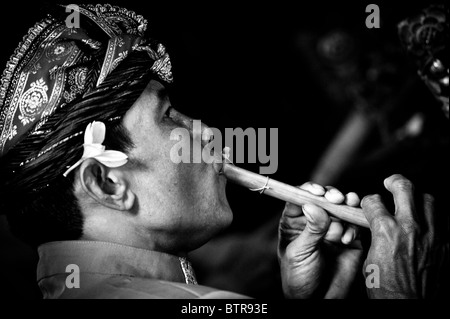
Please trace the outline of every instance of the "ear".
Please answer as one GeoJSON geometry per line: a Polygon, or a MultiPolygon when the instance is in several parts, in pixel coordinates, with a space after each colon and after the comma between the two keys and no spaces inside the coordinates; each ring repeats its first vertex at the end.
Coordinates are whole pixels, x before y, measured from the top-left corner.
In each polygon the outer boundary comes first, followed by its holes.
{"type": "Polygon", "coordinates": [[[131,210],[135,202],[135,195],[131,190],[125,174],[118,168],[111,169],[92,158],[88,158],[82,163],[79,170],[81,185],[85,192],[96,201],[104,206],[117,210],[123,211],[127,211],[131,210]]]}

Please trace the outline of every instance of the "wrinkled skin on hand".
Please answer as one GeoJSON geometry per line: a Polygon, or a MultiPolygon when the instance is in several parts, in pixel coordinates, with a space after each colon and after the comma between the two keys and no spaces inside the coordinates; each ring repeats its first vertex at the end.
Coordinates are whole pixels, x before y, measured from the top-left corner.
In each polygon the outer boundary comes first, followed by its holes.
{"type": "MultiPolygon", "coordinates": [[[[279,237],[278,256],[281,270],[282,284],[284,293],[287,298],[345,298],[348,294],[356,276],[360,272],[362,261],[362,249],[358,237],[358,228],[330,218],[324,210],[312,205],[306,205],[302,207],[287,203],[280,220],[279,229],[279,237]]],[[[361,200],[354,192],[345,196],[337,190],[329,187],[325,189],[319,185],[308,183],[299,187],[318,196],[324,196],[331,202],[338,204],[346,203],[351,206],[359,206],[361,200]]]]}
{"type": "Polygon", "coordinates": [[[448,239],[442,242],[436,226],[433,196],[424,195],[420,198],[414,196],[414,185],[401,175],[394,175],[385,180],[385,186],[393,195],[396,209],[394,215],[390,214],[383,203],[379,195],[373,195],[365,197],[362,202],[362,208],[369,223],[372,234],[372,240],[364,268],[368,265],[375,265],[379,267],[380,273],[380,287],[367,289],[369,298],[422,298],[433,297],[439,283],[439,275],[449,270],[444,268],[448,262],[449,250],[448,239]]]}

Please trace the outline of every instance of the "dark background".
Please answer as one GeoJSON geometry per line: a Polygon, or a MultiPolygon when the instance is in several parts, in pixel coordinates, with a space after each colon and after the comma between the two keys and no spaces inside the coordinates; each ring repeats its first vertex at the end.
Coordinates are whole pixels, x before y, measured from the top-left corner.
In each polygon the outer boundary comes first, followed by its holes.
{"type": "MultiPolygon", "coordinates": [[[[357,191],[361,196],[382,191],[382,181],[392,173],[403,173],[422,187],[438,194],[443,193],[441,186],[448,178],[448,121],[441,115],[438,104],[417,77],[414,63],[400,47],[396,27],[398,22],[428,5],[431,1],[376,1],[298,1],[287,4],[277,1],[262,4],[232,1],[196,2],[180,5],[176,2],[158,1],[111,1],[145,16],[149,22],[148,33],[164,43],[170,52],[176,84],[173,102],[180,111],[217,128],[279,128],[278,169],[273,178],[296,186],[314,178],[318,165],[325,151],[351,114],[359,109],[368,125],[347,139],[350,145],[363,135],[363,142],[333,180],[316,180],[338,186],[343,191],[357,191]],[[381,29],[366,29],[366,5],[376,2],[381,12],[381,29]],[[424,122],[423,129],[414,137],[402,134],[405,124],[417,113],[424,122]],[[321,48],[334,40],[338,42],[328,57],[321,48]]],[[[193,260],[200,283],[257,297],[281,297],[276,251],[277,222],[284,203],[230,184],[228,197],[235,216],[232,226],[218,238],[193,254],[193,260]]],[[[34,286],[36,254],[8,234],[6,224],[2,221],[0,232],[0,284],[2,296],[12,298],[39,298],[34,286]]],[[[1,38],[2,44],[0,63],[5,63],[25,33],[40,17],[45,3],[2,2],[1,38]]],[[[257,173],[260,163],[239,165],[257,173]]],[[[357,289],[356,298],[364,294],[357,289]]]]}

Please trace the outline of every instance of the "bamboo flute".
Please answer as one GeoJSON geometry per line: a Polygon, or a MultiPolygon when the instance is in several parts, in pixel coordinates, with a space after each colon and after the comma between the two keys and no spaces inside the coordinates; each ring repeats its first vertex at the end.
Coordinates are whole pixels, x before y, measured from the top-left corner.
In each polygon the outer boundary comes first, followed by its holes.
{"type": "Polygon", "coordinates": [[[223,173],[227,179],[237,184],[253,190],[258,190],[262,193],[272,197],[298,205],[313,204],[326,210],[331,215],[344,221],[364,227],[369,228],[369,224],[364,215],[362,209],[343,205],[333,204],[323,197],[314,195],[298,188],[240,168],[229,162],[225,161],[223,169],[223,173]]]}

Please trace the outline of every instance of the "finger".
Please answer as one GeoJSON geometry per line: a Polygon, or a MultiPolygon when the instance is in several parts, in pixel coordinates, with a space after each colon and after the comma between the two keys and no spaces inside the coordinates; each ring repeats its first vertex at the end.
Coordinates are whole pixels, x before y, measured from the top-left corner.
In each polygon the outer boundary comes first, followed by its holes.
{"type": "Polygon", "coordinates": [[[306,226],[306,218],[303,214],[302,208],[299,206],[290,203],[286,203],[285,208],[280,219],[279,226],[279,244],[278,248],[280,253],[284,253],[286,247],[294,240],[298,237],[301,232],[306,226]]]}
{"type": "Polygon", "coordinates": [[[333,187],[329,186],[326,187],[327,191],[324,196],[329,202],[336,204],[341,204],[345,201],[345,197],[340,191],[333,187]]]}
{"type": "Polygon", "coordinates": [[[349,192],[345,197],[345,204],[349,206],[355,207],[359,207],[361,202],[361,201],[359,197],[356,193],[352,192],[349,192]]]}
{"type": "Polygon", "coordinates": [[[305,190],[317,196],[321,196],[325,195],[326,191],[325,188],[320,185],[311,182],[307,182],[299,187],[300,189],[305,190]]]}
{"type": "Polygon", "coordinates": [[[301,206],[296,205],[288,202],[286,202],[284,211],[283,212],[282,217],[296,217],[301,216],[303,215],[303,211],[301,207],[301,206]]]}
{"type": "Polygon", "coordinates": [[[278,252],[278,253],[280,257],[285,254],[286,249],[289,244],[297,239],[301,233],[300,231],[291,229],[283,229],[282,223],[281,225],[280,223],[279,231],[278,252]]]}
{"type": "Polygon", "coordinates": [[[279,228],[279,241],[278,250],[280,253],[284,253],[287,246],[292,242],[298,238],[298,237],[306,227],[306,216],[294,218],[288,218],[280,221],[279,228]]]}
{"type": "Polygon", "coordinates": [[[369,223],[370,229],[373,230],[377,225],[375,224],[379,222],[386,218],[392,218],[381,199],[380,195],[370,195],[363,198],[361,205],[364,214],[366,218],[369,223]]]}
{"type": "Polygon", "coordinates": [[[283,230],[290,230],[303,231],[306,226],[307,220],[305,216],[301,216],[297,217],[290,217],[282,218],[280,221],[280,226],[281,224],[283,230]]]}
{"type": "Polygon", "coordinates": [[[341,239],[341,242],[346,245],[348,245],[352,243],[357,237],[359,232],[359,228],[357,226],[348,224],[341,239]]]}
{"type": "Polygon", "coordinates": [[[295,251],[301,251],[308,252],[314,250],[321,243],[327,232],[329,228],[331,221],[327,213],[323,209],[313,205],[304,205],[303,210],[307,220],[306,226],[304,230],[296,240],[294,241],[295,251]]]}
{"type": "Polygon", "coordinates": [[[397,174],[398,175],[393,175],[385,180],[384,184],[387,190],[393,194],[396,209],[395,214],[397,220],[409,221],[418,221],[415,214],[414,193],[414,186],[411,181],[402,176],[397,174]]]}
{"type": "Polygon", "coordinates": [[[344,227],[342,223],[338,222],[333,222],[333,220],[330,224],[330,226],[326,234],[324,239],[331,242],[338,243],[340,242],[343,235],[344,229],[344,227]]]}

